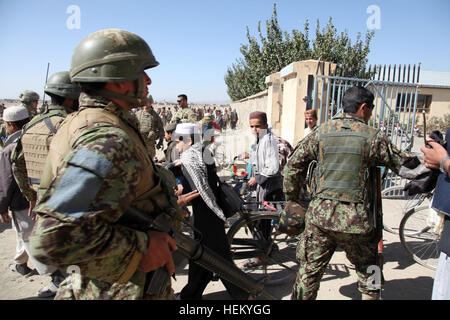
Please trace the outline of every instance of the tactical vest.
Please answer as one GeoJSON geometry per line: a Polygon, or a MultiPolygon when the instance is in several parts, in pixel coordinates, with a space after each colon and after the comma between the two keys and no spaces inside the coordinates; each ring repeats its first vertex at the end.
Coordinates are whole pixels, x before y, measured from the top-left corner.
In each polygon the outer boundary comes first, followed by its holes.
{"type": "Polygon", "coordinates": [[[315,176],[315,182],[316,186],[314,192],[315,196],[319,198],[326,199],[357,203],[365,201],[366,191],[366,184],[368,177],[368,164],[370,148],[377,133],[377,130],[359,121],[349,118],[340,118],[330,121],[318,128],[319,153],[317,166],[315,176]]]}
{"type": "Polygon", "coordinates": [[[37,191],[50,145],[51,141],[57,130],[67,115],[67,113],[63,107],[58,107],[56,108],[50,109],[41,115],[34,118],[24,127],[22,137],[18,146],[18,150],[22,149],[26,165],[29,182],[32,187],[37,191]]]}
{"type": "Polygon", "coordinates": [[[142,110],[136,114],[139,124],[139,129],[141,133],[148,134],[151,130],[152,126],[153,116],[149,113],[146,112],[142,110]]]}
{"type": "Polygon", "coordinates": [[[46,164],[46,167],[42,176],[40,188],[45,191],[49,189],[53,180],[58,174],[58,172],[64,164],[64,159],[70,151],[72,147],[76,142],[78,136],[85,130],[94,126],[111,126],[119,128],[126,132],[132,141],[136,152],[135,156],[141,164],[142,170],[139,174],[136,189],[136,198],[132,201],[131,205],[140,210],[147,212],[155,212],[159,209],[164,209],[170,206],[175,207],[178,211],[179,216],[181,216],[181,212],[178,206],[168,196],[167,187],[163,177],[150,159],[142,138],[139,133],[116,115],[102,108],[87,108],[68,115],[66,121],[58,131],[53,140],[46,164]]]}

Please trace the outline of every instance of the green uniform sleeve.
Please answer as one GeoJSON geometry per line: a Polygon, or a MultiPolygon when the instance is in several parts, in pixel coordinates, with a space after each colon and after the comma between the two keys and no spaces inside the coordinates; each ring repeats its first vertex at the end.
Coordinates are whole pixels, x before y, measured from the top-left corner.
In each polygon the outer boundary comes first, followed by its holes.
{"type": "Polygon", "coordinates": [[[409,157],[409,155],[401,150],[392,143],[388,136],[387,136],[381,132],[378,132],[371,147],[371,154],[374,156],[369,158],[373,161],[370,166],[384,166],[392,170],[395,174],[399,174],[399,171],[405,158],[409,157]]]}
{"type": "Polygon", "coordinates": [[[308,169],[310,162],[317,159],[318,148],[317,131],[300,141],[290,156],[283,172],[284,178],[283,187],[283,191],[285,195],[286,201],[298,201],[302,187],[305,182],[308,169]]]}
{"type": "Polygon", "coordinates": [[[121,129],[109,127],[94,127],[79,136],[72,150],[64,160],[57,175],[35,209],[40,217],[34,234],[30,239],[30,246],[33,254],[41,262],[63,268],[74,265],[80,268],[81,274],[90,278],[112,283],[118,281],[125,273],[129,273],[129,266],[134,262],[136,268],[136,253],[144,254],[147,249],[148,235],[116,224],[118,220],[134,198],[142,164],[136,158],[136,151],[131,140],[121,129]]]}
{"type": "Polygon", "coordinates": [[[4,140],[6,139],[7,135],[6,129],[3,123],[3,121],[0,121],[0,147],[3,147],[4,145],[4,140]]]}
{"type": "Polygon", "coordinates": [[[37,192],[33,189],[29,183],[28,175],[27,171],[26,164],[23,152],[21,149],[21,142],[19,141],[14,148],[11,158],[12,158],[12,169],[15,180],[20,190],[25,197],[29,202],[33,202],[37,201],[37,192]]]}

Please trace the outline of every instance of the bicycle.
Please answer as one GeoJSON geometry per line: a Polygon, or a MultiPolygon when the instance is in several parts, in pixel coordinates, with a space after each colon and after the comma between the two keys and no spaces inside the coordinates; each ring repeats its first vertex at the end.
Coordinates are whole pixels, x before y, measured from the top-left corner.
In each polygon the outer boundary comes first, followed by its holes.
{"type": "Polygon", "coordinates": [[[232,222],[227,234],[233,261],[236,266],[252,276],[256,280],[270,286],[283,284],[294,279],[298,270],[298,263],[295,257],[295,250],[298,239],[287,235],[278,231],[278,225],[281,211],[282,211],[286,202],[256,202],[256,192],[246,185],[246,175],[235,175],[233,179],[235,190],[240,195],[243,200],[242,210],[238,214],[231,218],[232,222]],[[256,261],[253,259],[257,259],[261,262],[256,265],[249,267],[246,263],[249,261],[256,261]]]}
{"type": "Polygon", "coordinates": [[[436,212],[431,208],[430,203],[434,192],[432,192],[425,194],[422,202],[418,204],[419,206],[412,208],[406,212],[400,224],[399,234],[402,245],[407,252],[412,258],[416,262],[423,266],[432,270],[436,270],[440,252],[437,247],[440,238],[441,230],[441,220],[436,212]]]}
{"type": "Polygon", "coordinates": [[[398,185],[396,186],[389,187],[381,191],[383,213],[389,211],[394,213],[389,215],[389,223],[387,223],[387,219],[383,219],[383,229],[388,232],[395,234],[399,234],[399,229],[400,223],[405,214],[411,209],[415,207],[424,201],[425,195],[419,194],[413,196],[409,196],[407,192],[403,190],[404,186],[402,185],[398,185]]]}

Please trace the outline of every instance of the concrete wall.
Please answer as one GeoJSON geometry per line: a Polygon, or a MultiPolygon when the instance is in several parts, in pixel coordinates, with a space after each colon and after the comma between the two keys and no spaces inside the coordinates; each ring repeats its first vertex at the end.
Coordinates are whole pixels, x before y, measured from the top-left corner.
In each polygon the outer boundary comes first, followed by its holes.
{"type": "MultiPolygon", "coordinates": [[[[248,118],[250,113],[256,110],[266,112],[268,117],[268,121],[276,133],[288,141],[294,146],[304,137],[305,121],[304,113],[307,107],[308,85],[308,76],[325,75],[335,74],[336,64],[314,60],[305,60],[292,63],[276,73],[267,76],[265,80],[268,86],[267,90],[236,102],[231,103],[231,107],[237,110],[239,118],[238,126],[242,128],[248,128],[248,118]]],[[[429,114],[427,114],[427,119],[435,116],[439,118],[450,113],[450,88],[434,88],[421,86],[419,94],[432,94],[432,100],[429,114]]],[[[326,117],[325,101],[320,101],[322,97],[327,97],[327,79],[318,79],[316,89],[316,106],[320,124],[326,117]]],[[[387,103],[395,110],[396,97],[392,97],[387,103]]],[[[384,103],[378,98],[375,103],[380,106],[384,103]]],[[[420,124],[422,118],[417,114],[418,119],[420,124]]],[[[403,114],[399,114],[400,119],[404,119],[403,114]]],[[[313,94],[310,86],[311,99],[313,94]]]]}
{"type": "MultiPolygon", "coordinates": [[[[267,90],[236,102],[231,103],[231,107],[236,109],[238,113],[239,119],[238,125],[245,129],[248,125],[248,117],[250,113],[256,110],[266,112],[268,117],[268,121],[270,125],[276,133],[291,143],[293,146],[304,137],[305,120],[304,115],[307,106],[307,102],[305,98],[308,94],[308,75],[330,75],[335,69],[336,65],[328,62],[322,62],[315,60],[306,60],[292,63],[284,68],[279,72],[270,75],[266,77],[267,90]]],[[[320,101],[322,82],[318,81],[317,96],[320,101]]]]}
{"type": "MultiPolygon", "coordinates": [[[[281,117],[280,136],[287,140],[294,146],[304,137],[305,121],[304,113],[307,107],[308,88],[312,96],[312,91],[314,83],[308,84],[308,79],[310,75],[314,76],[319,75],[329,75],[334,72],[336,65],[328,62],[322,62],[315,60],[306,60],[293,63],[287,66],[280,71],[280,76],[283,89],[281,104],[282,108],[281,117]]],[[[322,80],[318,82],[316,95],[318,100],[322,95],[321,88],[327,86],[322,86],[322,80]]],[[[321,105],[319,100],[316,105],[321,105]]],[[[320,109],[317,113],[320,114],[320,109]]],[[[271,106],[274,108],[275,104],[271,106]]]]}
{"type": "Polygon", "coordinates": [[[238,114],[238,122],[237,126],[241,128],[249,128],[249,114],[254,111],[258,111],[267,112],[268,90],[266,90],[246,98],[239,101],[230,103],[231,108],[236,110],[238,114]]]}
{"type": "Polygon", "coordinates": [[[430,118],[434,116],[440,118],[446,114],[450,114],[450,88],[440,88],[420,87],[419,94],[428,95],[432,95],[432,99],[430,107],[430,111],[427,115],[427,118],[430,118]]]}

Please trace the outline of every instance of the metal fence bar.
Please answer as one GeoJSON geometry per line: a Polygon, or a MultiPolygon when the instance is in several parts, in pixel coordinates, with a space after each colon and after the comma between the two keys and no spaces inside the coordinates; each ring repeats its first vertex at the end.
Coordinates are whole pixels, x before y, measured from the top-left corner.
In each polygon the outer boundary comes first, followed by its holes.
{"type": "MultiPolygon", "coordinates": [[[[321,83],[321,103],[323,103],[324,88],[324,80],[322,80],[321,83]]],[[[328,106],[327,107],[328,109],[328,106]]]]}
{"type": "MultiPolygon", "coordinates": [[[[328,109],[330,105],[330,100],[329,102],[330,98],[329,100],[331,94],[330,89],[331,84],[331,80],[328,80],[327,83],[327,93],[326,104],[326,108],[328,109]]],[[[335,110],[332,110],[332,114],[334,111],[335,110]]],[[[328,114],[327,117],[328,119],[328,114]]]]}

